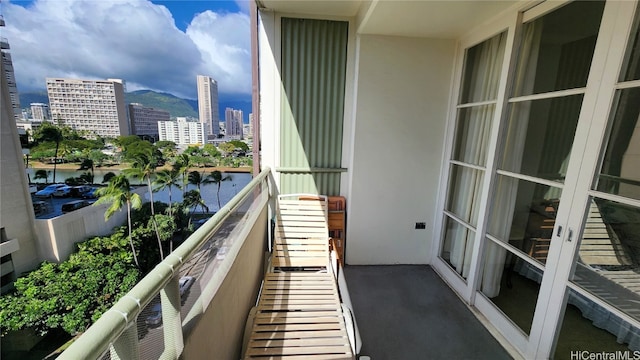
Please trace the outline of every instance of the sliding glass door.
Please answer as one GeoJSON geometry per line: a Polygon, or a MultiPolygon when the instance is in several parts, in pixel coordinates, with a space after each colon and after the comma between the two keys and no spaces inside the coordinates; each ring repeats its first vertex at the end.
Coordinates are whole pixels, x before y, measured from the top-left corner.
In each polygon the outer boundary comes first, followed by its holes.
{"type": "Polygon", "coordinates": [[[633,20],[636,4],[628,2],[576,1],[567,3],[546,2],[519,14],[508,30],[466,48],[462,68],[455,129],[447,169],[448,175],[438,260],[434,265],[463,297],[482,312],[525,357],[569,359],[575,350],[640,350],[640,184],[640,37],[638,16],[633,20]],[[582,329],[579,337],[570,329],[582,329]],[[508,79],[500,79],[501,74],[509,74],[508,79]],[[514,42],[506,41],[513,34],[514,42]]]}

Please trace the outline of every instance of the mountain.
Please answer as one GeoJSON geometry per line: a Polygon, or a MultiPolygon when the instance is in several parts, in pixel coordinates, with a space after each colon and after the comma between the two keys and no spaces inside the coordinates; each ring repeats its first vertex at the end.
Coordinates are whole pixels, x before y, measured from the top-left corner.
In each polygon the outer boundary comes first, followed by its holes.
{"type": "Polygon", "coordinates": [[[145,106],[165,110],[169,112],[171,117],[181,116],[198,117],[197,106],[194,107],[186,100],[167,93],[162,93],[149,90],[140,90],[136,91],[125,93],[125,101],[127,104],[134,103],[139,103],[145,106]]]}
{"type": "MultiPolygon", "coordinates": [[[[145,106],[161,109],[169,111],[171,117],[184,116],[198,117],[198,104],[197,100],[180,98],[168,93],[157,92],[150,90],[139,90],[131,92],[125,93],[125,101],[127,104],[132,103],[139,103],[145,106]]],[[[223,121],[225,117],[225,109],[228,107],[242,110],[244,114],[244,123],[248,123],[249,115],[252,110],[251,94],[219,94],[219,101],[220,119],[223,121]]],[[[48,95],[46,91],[38,91],[34,92],[24,92],[20,93],[20,101],[22,108],[28,108],[30,103],[49,103],[48,95]]]]}

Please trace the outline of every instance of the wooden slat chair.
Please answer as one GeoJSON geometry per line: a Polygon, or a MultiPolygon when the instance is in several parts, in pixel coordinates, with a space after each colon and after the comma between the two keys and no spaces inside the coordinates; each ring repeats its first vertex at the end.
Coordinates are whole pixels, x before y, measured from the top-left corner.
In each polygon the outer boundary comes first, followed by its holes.
{"type": "Polygon", "coordinates": [[[334,273],[330,270],[327,219],[327,208],[326,197],[301,200],[298,194],[293,201],[279,196],[273,251],[271,258],[271,267],[265,276],[257,305],[250,314],[245,335],[244,359],[354,359],[353,352],[344,320],[343,310],[334,273]]]}
{"type": "Polygon", "coordinates": [[[328,233],[328,213],[327,198],[323,196],[312,197],[300,195],[282,195],[278,197],[273,250],[271,266],[276,269],[283,268],[314,268],[319,269],[326,268],[329,262],[328,233]]]}

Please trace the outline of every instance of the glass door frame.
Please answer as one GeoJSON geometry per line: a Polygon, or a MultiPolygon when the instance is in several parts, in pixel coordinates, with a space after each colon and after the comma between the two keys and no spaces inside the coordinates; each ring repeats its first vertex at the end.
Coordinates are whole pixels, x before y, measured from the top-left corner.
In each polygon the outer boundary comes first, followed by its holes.
{"type": "MultiPolygon", "coordinates": [[[[515,71],[520,34],[524,22],[540,17],[568,3],[568,1],[542,3],[530,9],[523,9],[509,13],[492,24],[490,29],[472,35],[460,41],[452,94],[461,94],[462,73],[466,50],[502,31],[508,31],[495,117],[492,126],[487,161],[482,190],[470,272],[466,281],[439,256],[444,239],[444,211],[447,196],[452,155],[452,145],[455,139],[457,96],[453,96],[447,135],[447,144],[441,178],[442,189],[438,204],[438,223],[443,225],[436,232],[433,250],[432,266],[468,304],[477,308],[504,337],[527,358],[549,358],[553,350],[564,312],[564,302],[578,246],[592,183],[600,155],[600,149],[605,133],[620,66],[610,66],[611,58],[622,61],[635,10],[636,2],[607,1],[604,10],[586,86],[576,92],[584,95],[583,99],[562,194],[551,243],[530,332],[528,337],[492,303],[477,290],[482,269],[482,256],[485,245],[489,205],[498,172],[497,161],[501,136],[505,127],[507,110],[512,84],[506,82],[512,80],[515,71]],[[621,36],[625,36],[624,41],[619,41],[621,36]]],[[[527,175],[516,177],[527,180],[527,175]]],[[[531,98],[540,98],[534,94],[531,98]]]]}

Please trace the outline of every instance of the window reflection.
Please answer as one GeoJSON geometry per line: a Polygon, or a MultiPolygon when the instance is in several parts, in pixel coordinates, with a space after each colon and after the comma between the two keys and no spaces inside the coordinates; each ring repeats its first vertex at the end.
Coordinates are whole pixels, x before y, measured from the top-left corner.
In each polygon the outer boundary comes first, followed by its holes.
{"type": "Polygon", "coordinates": [[[604,1],[575,1],[540,18],[525,24],[523,28],[523,47],[519,56],[515,96],[527,95],[567,89],[585,87],[589,71],[604,7],[604,1]]]}
{"type": "Polygon", "coordinates": [[[606,150],[597,184],[597,190],[636,199],[640,199],[640,124],[638,120],[640,116],[640,88],[618,90],[617,97],[617,107],[615,111],[606,150]]]}
{"type": "Polygon", "coordinates": [[[454,148],[453,159],[472,164],[482,166],[486,164],[488,146],[493,117],[495,110],[495,105],[486,105],[460,109],[458,113],[458,120],[456,134],[456,142],[454,148]]]}
{"type": "Polygon", "coordinates": [[[457,216],[462,220],[474,226],[477,224],[478,213],[480,204],[480,189],[482,188],[484,172],[471,168],[455,165],[451,166],[449,197],[446,208],[457,216]]]}
{"type": "Polygon", "coordinates": [[[621,310],[640,321],[640,209],[619,203],[601,199],[593,199],[590,203],[578,252],[578,257],[572,281],[621,310]]]}
{"type": "Polygon", "coordinates": [[[543,271],[533,266],[515,254],[510,252],[488,239],[487,238],[483,259],[483,271],[479,290],[515,324],[525,333],[529,335],[534,314],[541,283],[543,271]]]}
{"type": "Polygon", "coordinates": [[[500,175],[497,182],[496,189],[490,213],[488,232],[501,241],[507,242],[521,251],[525,255],[545,265],[551,241],[556,215],[559,205],[561,190],[544,185],[500,175]]]}
{"type": "Polygon", "coordinates": [[[566,174],[582,102],[583,95],[575,95],[566,97],[532,101],[526,101],[512,104],[504,146],[505,150],[500,163],[500,168],[509,171],[555,181],[563,182],[566,174]]]}
{"type": "Polygon", "coordinates": [[[630,351],[640,351],[640,329],[630,324],[586,297],[570,289],[559,335],[554,356],[554,360],[575,359],[575,352],[584,351],[595,353],[605,352],[610,353],[630,351]]]}
{"type": "Polygon", "coordinates": [[[440,254],[441,258],[447,262],[453,269],[465,279],[469,276],[470,266],[474,242],[475,232],[468,229],[451,218],[446,218],[445,231],[443,246],[440,254]]]}

